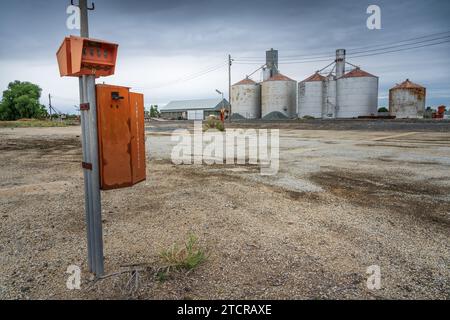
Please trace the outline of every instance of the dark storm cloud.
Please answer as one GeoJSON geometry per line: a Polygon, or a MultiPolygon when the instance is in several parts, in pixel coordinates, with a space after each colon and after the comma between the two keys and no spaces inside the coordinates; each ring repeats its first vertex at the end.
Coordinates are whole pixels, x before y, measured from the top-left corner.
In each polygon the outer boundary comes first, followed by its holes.
{"type": "MultiPolygon", "coordinates": [[[[354,46],[369,42],[379,42],[398,38],[399,34],[407,36],[426,33],[449,28],[448,15],[450,5],[448,1],[374,1],[382,7],[383,30],[372,32],[365,28],[366,8],[373,1],[344,1],[338,2],[329,0],[307,1],[282,0],[278,1],[199,0],[193,1],[142,1],[136,0],[124,1],[95,0],[97,10],[91,13],[91,28],[93,36],[115,39],[129,50],[144,50],[165,55],[169,54],[230,51],[257,51],[274,46],[286,51],[310,50],[354,46]]],[[[59,42],[62,36],[70,32],[64,28],[66,16],[65,9],[69,1],[35,1],[2,2],[0,17],[2,45],[0,51],[0,57],[7,58],[13,49],[19,56],[33,57],[54,51],[55,43],[59,42]]]]}

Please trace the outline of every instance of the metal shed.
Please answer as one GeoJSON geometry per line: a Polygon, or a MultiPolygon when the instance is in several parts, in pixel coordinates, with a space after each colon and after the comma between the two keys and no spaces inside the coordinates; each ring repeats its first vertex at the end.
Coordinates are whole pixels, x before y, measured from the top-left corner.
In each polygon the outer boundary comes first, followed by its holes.
{"type": "Polygon", "coordinates": [[[172,101],[165,106],[161,108],[160,112],[162,117],[168,119],[176,119],[180,120],[184,119],[191,120],[203,120],[210,115],[219,115],[222,108],[229,109],[230,103],[225,99],[217,98],[215,99],[208,99],[188,100],[184,100],[172,101]]]}

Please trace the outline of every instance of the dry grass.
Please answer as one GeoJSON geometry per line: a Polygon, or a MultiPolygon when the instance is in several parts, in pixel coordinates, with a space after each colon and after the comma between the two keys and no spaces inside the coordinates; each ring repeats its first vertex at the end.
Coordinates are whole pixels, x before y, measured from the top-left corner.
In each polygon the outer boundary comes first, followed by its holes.
{"type": "Polygon", "coordinates": [[[181,246],[175,243],[168,249],[164,250],[160,253],[160,257],[165,266],[167,271],[170,271],[171,269],[178,270],[184,270],[188,271],[194,269],[208,258],[205,250],[199,247],[198,242],[198,238],[194,235],[191,234],[188,239],[183,246],[181,246]]]}
{"type": "Polygon", "coordinates": [[[78,124],[74,121],[70,120],[58,121],[60,120],[51,121],[47,120],[27,119],[20,119],[22,120],[12,121],[0,121],[0,128],[11,128],[34,127],[64,127],[72,125],[76,125],[78,124]]]}

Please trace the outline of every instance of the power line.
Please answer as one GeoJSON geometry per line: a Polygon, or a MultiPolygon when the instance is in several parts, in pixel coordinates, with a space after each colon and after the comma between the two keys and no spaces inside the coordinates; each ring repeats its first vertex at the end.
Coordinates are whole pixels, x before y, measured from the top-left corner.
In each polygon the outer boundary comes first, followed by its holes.
{"type": "Polygon", "coordinates": [[[171,81],[163,84],[151,87],[135,87],[133,88],[139,89],[143,89],[150,90],[157,89],[173,85],[181,82],[185,82],[190,81],[203,76],[210,73],[218,70],[225,67],[226,66],[228,66],[228,61],[226,64],[224,63],[219,64],[212,68],[207,69],[200,72],[171,81]]]}
{"type": "Polygon", "coordinates": [[[378,51],[395,48],[401,47],[405,47],[413,45],[418,44],[440,40],[446,39],[450,38],[450,35],[447,36],[425,40],[414,42],[406,44],[401,44],[390,46],[381,47],[377,49],[374,49],[356,52],[351,52],[351,55],[370,52],[374,51],[378,51]]]}
{"type": "MultiPolygon", "coordinates": [[[[403,43],[417,40],[436,36],[440,35],[449,34],[450,31],[442,32],[431,34],[421,36],[392,42],[381,44],[371,45],[362,47],[358,47],[347,49],[347,51],[360,50],[372,48],[378,48],[387,46],[392,45],[400,45],[400,43],[403,43]]],[[[279,60],[287,59],[291,59],[295,60],[295,58],[311,59],[324,58],[330,57],[330,54],[326,52],[311,54],[303,55],[297,55],[285,56],[279,60]]],[[[262,57],[240,57],[242,58],[237,57],[236,60],[244,61],[248,62],[253,61],[262,61],[262,57]]],[[[432,41],[431,39],[423,41],[432,41]]],[[[403,45],[408,45],[407,43],[403,45]]],[[[414,43],[409,43],[412,44],[414,43]]]]}
{"type": "Polygon", "coordinates": [[[435,43],[418,46],[413,47],[409,48],[402,48],[395,50],[385,51],[385,52],[369,54],[361,55],[349,56],[352,58],[364,57],[369,56],[384,54],[389,53],[404,51],[409,50],[426,47],[433,46],[446,43],[450,43],[450,38],[449,40],[435,43]]]}
{"type": "MultiPolygon", "coordinates": [[[[347,57],[350,58],[355,58],[362,57],[379,55],[383,54],[403,51],[426,47],[433,46],[450,42],[450,39],[448,40],[420,45],[412,46],[413,44],[408,44],[377,49],[374,50],[362,51],[356,53],[348,54],[347,57]],[[399,48],[395,50],[385,50],[392,48],[399,48]],[[375,51],[382,51],[380,52],[373,52],[375,51]],[[369,53],[367,54],[361,54],[363,53],[369,53]]],[[[331,59],[335,58],[334,56],[330,56],[326,59],[313,59],[291,60],[281,60],[280,64],[298,64],[302,63],[323,62],[329,61],[331,59]]],[[[265,63],[263,62],[243,62],[240,60],[236,60],[236,64],[247,64],[252,65],[265,63]]],[[[450,38],[450,36],[435,39],[427,41],[421,41],[414,44],[419,44],[431,41],[435,41],[441,39],[450,38]]]]}

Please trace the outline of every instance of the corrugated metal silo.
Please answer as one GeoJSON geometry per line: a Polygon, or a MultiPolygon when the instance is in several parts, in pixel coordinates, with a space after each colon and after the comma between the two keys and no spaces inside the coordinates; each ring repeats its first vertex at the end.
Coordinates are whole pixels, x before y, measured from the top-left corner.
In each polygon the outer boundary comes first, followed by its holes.
{"type": "Polygon", "coordinates": [[[378,77],[368,73],[358,68],[356,68],[337,79],[337,89],[336,99],[337,109],[336,118],[351,118],[361,116],[373,115],[377,113],[378,105],[378,77]]]}
{"type": "Polygon", "coordinates": [[[318,118],[322,117],[324,85],[325,77],[321,75],[317,72],[308,78],[298,84],[298,117],[301,118],[307,116],[318,118]]]}
{"type": "Polygon", "coordinates": [[[400,84],[390,89],[389,94],[389,110],[390,114],[395,116],[398,118],[419,118],[423,117],[424,112],[425,108],[426,92],[426,88],[414,83],[408,79],[400,84]]]}
{"type": "Polygon", "coordinates": [[[322,112],[323,118],[335,118],[336,116],[336,107],[337,109],[336,102],[336,81],[334,77],[335,76],[330,75],[324,80],[323,85],[323,97],[322,112]]]}
{"type": "Polygon", "coordinates": [[[231,104],[233,109],[233,113],[237,113],[244,117],[248,119],[256,119],[261,117],[261,85],[252,80],[247,78],[233,85],[231,89],[231,104]]]}
{"type": "Polygon", "coordinates": [[[263,118],[275,112],[279,112],[289,118],[295,117],[297,109],[297,82],[279,73],[263,82],[262,83],[262,116],[263,118]]]}

